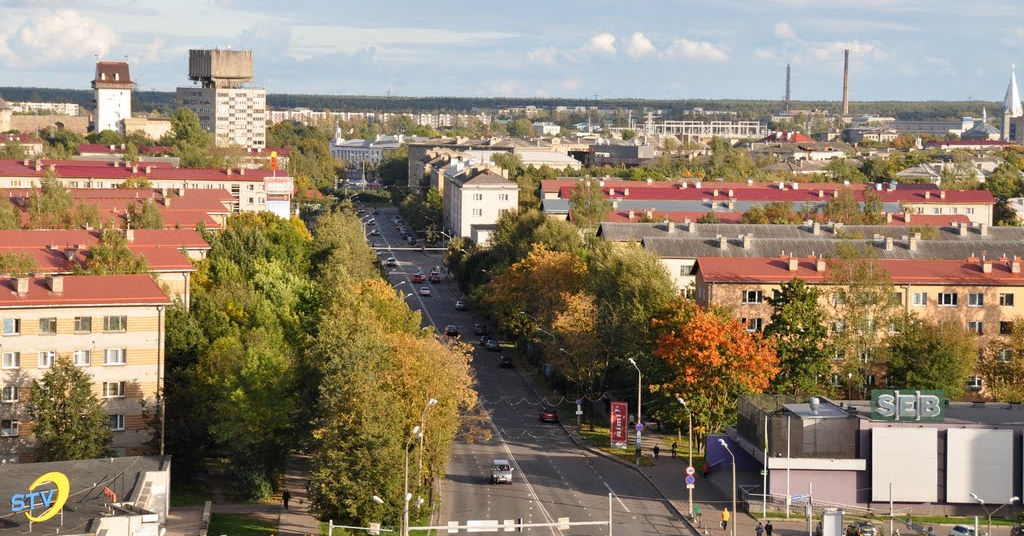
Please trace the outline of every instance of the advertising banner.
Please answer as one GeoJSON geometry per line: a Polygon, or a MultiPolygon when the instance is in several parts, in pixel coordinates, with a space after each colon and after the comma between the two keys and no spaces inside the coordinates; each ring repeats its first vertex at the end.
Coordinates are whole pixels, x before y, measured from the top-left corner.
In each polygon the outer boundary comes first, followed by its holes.
{"type": "Polygon", "coordinates": [[[872,392],[872,410],[871,419],[880,421],[939,422],[944,421],[946,399],[942,390],[909,390],[875,389],[872,392]]]}
{"type": "Polygon", "coordinates": [[[266,194],[271,195],[291,195],[294,190],[293,180],[292,177],[264,177],[264,189],[266,194]]]}
{"type": "Polygon", "coordinates": [[[628,430],[628,403],[613,401],[611,404],[610,419],[610,438],[611,446],[615,448],[626,448],[628,440],[627,436],[628,430]]]}

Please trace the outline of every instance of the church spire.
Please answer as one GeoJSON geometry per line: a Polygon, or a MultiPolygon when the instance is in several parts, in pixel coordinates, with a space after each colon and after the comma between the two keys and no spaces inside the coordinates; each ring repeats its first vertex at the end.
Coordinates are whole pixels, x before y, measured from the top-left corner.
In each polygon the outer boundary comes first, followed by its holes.
{"type": "Polygon", "coordinates": [[[1024,108],[1022,108],[1020,95],[1015,75],[1015,68],[1011,64],[1011,76],[1004,100],[1003,107],[1003,112],[1004,116],[1015,117],[1019,117],[1024,116],[1024,108]]]}

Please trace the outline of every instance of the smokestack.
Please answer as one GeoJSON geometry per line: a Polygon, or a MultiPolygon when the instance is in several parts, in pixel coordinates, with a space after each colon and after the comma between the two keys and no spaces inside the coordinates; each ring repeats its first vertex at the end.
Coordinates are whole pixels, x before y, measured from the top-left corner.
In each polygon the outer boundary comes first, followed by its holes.
{"type": "Polygon", "coordinates": [[[786,71],[786,77],[785,100],[785,109],[786,111],[790,110],[791,90],[791,71],[790,64],[787,64],[786,71]]]}
{"type": "Polygon", "coordinates": [[[848,84],[849,78],[849,49],[844,49],[844,64],[843,87],[843,108],[842,112],[844,116],[849,114],[849,88],[848,84]]]}

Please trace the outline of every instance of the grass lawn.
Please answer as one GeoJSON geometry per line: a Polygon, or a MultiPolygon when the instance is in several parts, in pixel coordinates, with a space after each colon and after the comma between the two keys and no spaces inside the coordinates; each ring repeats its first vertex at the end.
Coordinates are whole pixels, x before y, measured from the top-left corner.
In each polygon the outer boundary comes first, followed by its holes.
{"type": "Polygon", "coordinates": [[[211,517],[208,534],[218,536],[222,535],[231,536],[268,536],[276,533],[279,527],[277,525],[265,522],[258,519],[243,515],[229,514],[220,514],[214,513],[211,517]]]}
{"type": "Polygon", "coordinates": [[[210,494],[205,490],[200,482],[194,480],[186,482],[178,482],[172,481],[171,498],[171,507],[177,507],[203,505],[206,500],[210,500],[210,494]]]}

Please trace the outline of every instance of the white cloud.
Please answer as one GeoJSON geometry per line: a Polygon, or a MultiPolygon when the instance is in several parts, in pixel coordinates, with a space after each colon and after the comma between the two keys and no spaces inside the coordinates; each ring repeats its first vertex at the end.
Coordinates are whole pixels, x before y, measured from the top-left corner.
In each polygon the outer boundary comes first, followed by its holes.
{"type": "Polygon", "coordinates": [[[754,50],[754,57],[759,60],[766,61],[772,61],[776,59],[777,55],[774,51],[766,49],[759,49],[754,50]]]}
{"type": "Polygon", "coordinates": [[[680,38],[673,41],[665,50],[663,54],[666,58],[685,59],[691,59],[718,62],[724,62],[729,61],[729,55],[724,49],[711,43],[704,41],[694,41],[680,38]]]}
{"type": "Polygon", "coordinates": [[[7,41],[7,46],[20,60],[46,63],[50,62],[85,58],[95,55],[106,56],[119,41],[118,35],[106,24],[70,9],[64,9],[53,13],[45,13],[27,20],[7,41]]]}
{"type": "Polygon", "coordinates": [[[793,40],[797,39],[797,35],[790,24],[786,22],[780,22],[774,25],[774,35],[780,38],[789,40],[793,40]]]}
{"type": "Polygon", "coordinates": [[[528,52],[527,57],[528,61],[547,65],[553,65],[556,61],[557,53],[557,49],[553,47],[539,47],[541,48],[536,48],[528,52]]]}
{"type": "Polygon", "coordinates": [[[822,44],[811,48],[811,55],[814,60],[819,61],[837,60],[841,58],[844,50],[850,50],[851,61],[859,61],[865,58],[877,60],[885,59],[888,56],[886,52],[873,44],[856,41],[849,42],[834,42],[822,44]]]}
{"type": "Polygon", "coordinates": [[[631,36],[626,48],[626,52],[632,59],[640,58],[655,52],[656,50],[651,41],[641,32],[636,32],[631,36]]]}
{"type": "Polygon", "coordinates": [[[589,51],[610,54],[614,55],[616,52],[615,43],[616,37],[609,33],[601,33],[590,38],[584,48],[585,51],[589,51]]]}
{"type": "Polygon", "coordinates": [[[563,90],[572,91],[578,90],[581,87],[582,83],[579,77],[573,77],[562,80],[559,85],[563,90]]]}

